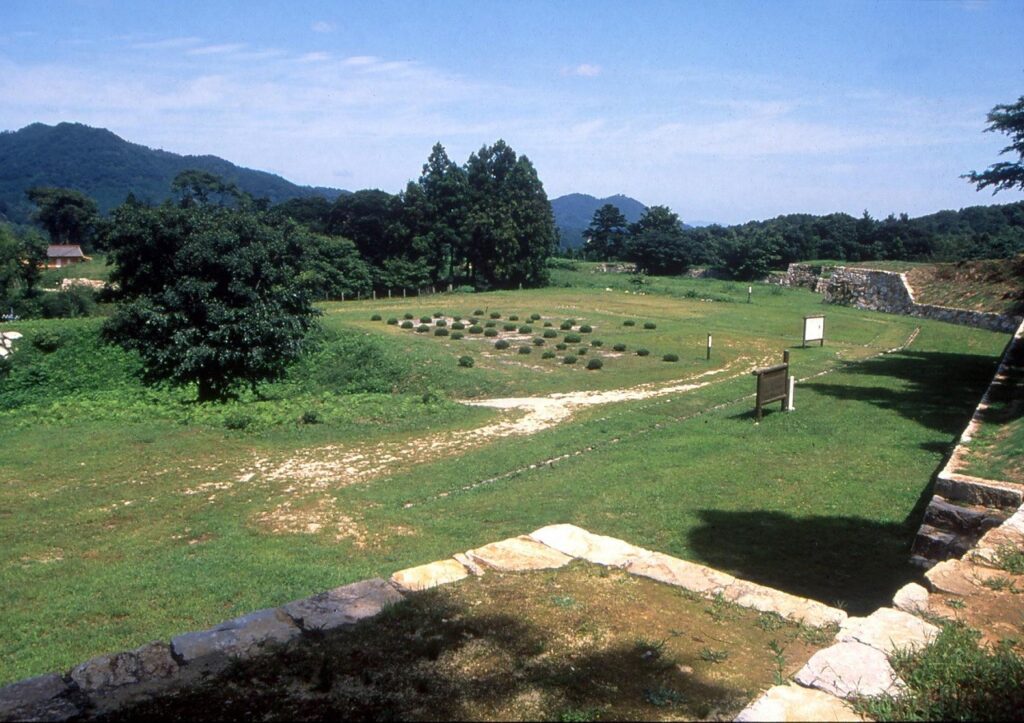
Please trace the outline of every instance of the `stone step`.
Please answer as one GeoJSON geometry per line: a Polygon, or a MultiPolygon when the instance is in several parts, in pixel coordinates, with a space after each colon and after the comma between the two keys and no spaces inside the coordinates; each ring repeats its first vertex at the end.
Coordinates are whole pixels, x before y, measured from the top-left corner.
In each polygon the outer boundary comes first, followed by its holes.
{"type": "Polygon", "coordinates": [[[919,529],[912,548],[912,555],[932,560],[939,561],[961,556],[971,548],[974,539],[939,529],[927,524],[923,524],[919,529]]]}
{"type": "Polygon", "coordinates": [[[1017,509],[1024,503],[1024,487],[1007,483],[993,483],[986,481],[966,479],[959,475],[955,478],[940,476],[936,481],[934,493],[950,501],[958,501],[998,509],[1017,509]]]}
{"type": "Polygon", "coordinates": [[[925,510],[924,523],[935,528],[962,535],[978,538],[987,531],[1001,524],[1012,514],[1008,511],[969,503],[954,503],[936,494],[925,510]]]}

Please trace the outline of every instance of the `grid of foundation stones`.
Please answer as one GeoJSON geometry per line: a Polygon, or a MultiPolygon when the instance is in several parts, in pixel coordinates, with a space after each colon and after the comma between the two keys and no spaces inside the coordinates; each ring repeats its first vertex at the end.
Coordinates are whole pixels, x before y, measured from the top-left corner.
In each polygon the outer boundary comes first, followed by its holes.
{"type": "Polygon", "coordinates": [[[789,265],[786,274],[777,283],[786,286],[808,288],[824,296],[825,302],[877,311],[907,315],[1007,333],[1011,333],[1024,321],[1024,317],[918,303],[904,273],[838,266],[830,267],[793,263],[789,265]]]}

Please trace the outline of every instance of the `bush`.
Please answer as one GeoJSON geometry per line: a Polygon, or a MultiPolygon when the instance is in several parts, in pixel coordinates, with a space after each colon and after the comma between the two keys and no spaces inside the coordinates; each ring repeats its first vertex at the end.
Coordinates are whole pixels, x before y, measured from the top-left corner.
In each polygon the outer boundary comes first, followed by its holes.
{"type": "Polygon", "coordinates": [[[482,316],[484,315],[484,311],[478,309],[473,312],[473,316],[482,316]]]}
{"type": "Polygon", "coordinates": [[[623,320],[623,325],[626,326],[630,327],[635,326],[636,323],[635,320],[628,319],[624,321],[623,320]]]}
{"type": "Polygon", "coordinates": [[[414,316],[407,311],[402,316],[403,319],[412,319],[413,317],[414,316]]]}
{"type": "Polygon", "coordinates": [[[450,327],[454,330],[461,330],[465,329],[465,325],[462,322],[458,321],[454,321],[450,327]]]}
{"type": "Polygon", "coordinates": [[[424,315],[419,318],[419,321],[423,324],[428,324],[432,321],[432,317],[424,315]]]}
{"type": "Polygon", "coordinates": [[[519,316],[515,314],[513,314],[508,316],[509,321],[517,321],[519,320],[519,316]]]}
{"type": "Polygon", "coordinates": [[[663,361],[670,362],[679,362],[679,355],[672,353],[668,353],[662,356],[663,361]]]}
{"type": "Polygon", "coordinates": [[[617,352],[622,352],[626,351],[627,346],[625,344],[621,343],[616,343],[618,344],[613,345],[613,350],[617,352]]]}
{"type": "Polygon", "coordinates": [[[540,337],[534,337],[532,341],[533,345],[538,346],[542,346],[546,343],[544,339],[540,337]]]}
{"type": "Polygon", "coordinates": [[[573,354],[569,354],[562,358],[562,364],[575,364],[577,361],[577,356],[573,354]]]}
{"type": "Polygon", "coordinates": [[[567,349],[567,344],[563,342],[560,342],[556,344],[556,349],[560,351],[563,351],[567,349]]]}
{"type": "Polygon", "coordinates": [[[555,352],[550,350],[543,352],[542,357],[544,359],[548,359],[555,358],[556,356],[555,352]]]}
{"type": "Polygon", "coordinates": [[[522,334],[530,334],[533,330],[531,326],[527,325],[523,325],[518,328],[518,332],[522,334]]]}
{"type": "Polygon", "coordinates": [[[591,333],[593,328],[589,325],[585,324],[586,325],[581,325],[578,330],[581,333],[591,333]]]}
{"type": "Polygon", "coordinates": [[[483,333],[485,337],[494,337],[498,336],[499,332],[494,328],[486,328],[483,333]]]}
{"type": "Polygon", "coordinates": [[[464,336],[463,332],[459,331],[455,331],[451,333],[450,338],[453,340],[459,340],[463,338],[464,338],[464,336]]]}
{"type": "Polygon", "coordinates": [[[398,319],[394,317],[389,317],[386,322],[389,325],[397,325],[398,323],[398,319]]]}
{"type": "Polygon", "coordinates": [[[591,341],[591,346],[594,347],[602,347],[603,345],[603,341],[598,339],[595,339],[591,341]]]}
{"type": "Polygon", "coordinates": [[[462,320],[462,316],[460,315],[454,315],[453,317],[453,321],[455,322],[459,322],[462,320]]]}
{"type": "Polygon", "coordinates": [[[438,311],[433,313],[433,317],[436,319],[440,319],[444,316],[443,312],[438,311]]]}
{"type": "Polygon", "coordinates": [[[541,315],[537,313],[533,313],[532,315],[531,313],[530,319],[533,321],[538,321],[541,319],[541,315]]]}
{"type": "Polygon", "coordinates": [[[544,329],[542,336],[547,339],[557,338],[558,334],[554,329],[544,329]]]}
{"type": "Polygon", "coordinates": [[[483,332],[483,328],[475,323],[474,325],[470,326],[468,330],[470,334],[480,334],[483,332]]]}
{"type": "Polygon", "coordinates": [[[41,313],[44,318],[75,318],[93,315],[96,311],[96,294],[92,289],[81,287],[74,287],[70,290],[43,294],[39,299],[41,313]]]}
{"type": "Polygon", "coordinates": [[[648,349],[644,348],[638,348],[636,351],[636,355],[639,356],[643,357],[647,356],[651,353],[648,349]]]}
{"type": "Polygon", "coordinates": [[[580,347],[577,351],[577,355],[582,356],[586,355],[588,351],[586,347],[580,347]]]}
{"type": "Polygon", "coordinates": [[[588,360],[586,367],[589,370],[598,370],[603,367],[603,363],[602,359],[596,357],[588,360]]]}
{"type": "Polygon", "coordinates": [[[643,328],[647,330],[653,330],[657,328],[657,325],[653,322],[646,322],[643,324],[643,328]]]}
{"type": "Polygon", "coordinates": [[[543,323],[543,327],[552,327],[553,325],[551,321],[544,321],[543,323]]]}
{"type": "Polygon", "coordinates": [[[564,338],[565,342],[570,344],[575,343],[579,343],[583,338],[577,334],[567,334],[564,338]]]}
{"type": "Polygon", "coordinates": [[[516,331],[517,327],[516,324],[508,323],[507,323],[503,325],[503,330],[507,332],[511,332],[516,331]]]}
{"type": "Polygon", "coordinates": [[[485,327],[488,328],[495,328],[497,324],[498,323],[492,320],[490,320],[485,322],[485,327]]]}
{"type": "Polygon", "coordinates": [[[404,329],[412,329],[414,325],[412,321],[406,320],[401,323],[401,328],[404,329]]]}
{"type": "Polygon", "coordinates": [[[434,335],[440,337],[445,337],[449,336],[449,329],[442,327],[437,327],[434,331],[434,335]]]}
{"type": "Polygon", "coordinates": [[[560,325],[560,329],[564,331],[570,330],[574,327],[574,322],[570,320],[565,320],[560,325]]]}
{"type": "Polygon", "coordinates": [[[318,412],[314,410],[305,410],[300,419],[301,423],[306,425],[321,424],[322,420],[318,412]]]}
{"type": "Polygon", "coordinates": [[[474,366],[474,359],[469,356],[461,356],[458,360],[458,365],[461,367],[470,368],[474,366]]]}
{"type": "Polygon", "coordinates": [[[425,333],[429,331],[431,327],[427,324],[420,324],[416,329],[417,333],[425,333]]]}
{"type": "Polygon", "coordinates": [[[446,327],[448,322],[444,319],[437,319],[435,322],[435,326],[440,327],[446,327]]]}
{"type": "Polygon", "coordinates": [[[501,339],[494,343],[494,348],[500,350],[504,350],[509,348],[510,344],[507,340],[501,339]]]}
{"type": "Polygon", "coordinates": [[[490,312],[489,316],[490,316],[491,319],[500,319],[501,315],[499,312],[490,312]]]}
{"type": "Polygon", "coordinates": [[[32,346],[44,353],[51,353],[62,347],[64,340],[60,333],[52,331],[41,331],[32,338],[32,346]]]}
{"type": "Polygon", "coordinates": [[[523,345],[518,348],[518,354],[530,354],[533,348],[528,345],[523,345]]]}
{"type": "Polygon", "coordinates": [[[370,319],[372,321],[381,321],[383,317],[379,314],[373,314],[370,319]]]}

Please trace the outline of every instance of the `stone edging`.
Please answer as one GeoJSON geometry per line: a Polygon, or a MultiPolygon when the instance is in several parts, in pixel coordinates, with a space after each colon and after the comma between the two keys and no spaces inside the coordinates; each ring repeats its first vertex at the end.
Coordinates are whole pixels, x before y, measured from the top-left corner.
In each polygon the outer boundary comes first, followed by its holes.
{"type": "Polygon", "coordinates": [[[22,338],[22,334],[15,331],[11,331],[7,332],[0,332],[0,358],[5,358],[14,352],[14,342],[22,338]]]}
{"type": "Polygon", "coordinates": [[[153,642],[131,651],[96,656],[64,673],[50,673],[16,682],[0,689],[0,721],[89,719],[116,712],[158,695],[189,687],[226,669],[233,662],[270,654],[281,645],[302,643],[303,638],[372,618],[385,608],[416,592],[491,571],[512,572],[558,568],[576,559],[621,568],[625,571],[763,612],[770,612],[811,626],[839,625],[846,630],[852,621],[842,610],[728,575],[708,567],[638,547],[618,539],[594,534],[570,524],[555,524],[526,535],[495,542],[448,558],[394,573],[389,581],[373,579],[353,583],[278,607],[257,611],[228,621],[204,631],[184,633],[167,642],[153,642]]]}

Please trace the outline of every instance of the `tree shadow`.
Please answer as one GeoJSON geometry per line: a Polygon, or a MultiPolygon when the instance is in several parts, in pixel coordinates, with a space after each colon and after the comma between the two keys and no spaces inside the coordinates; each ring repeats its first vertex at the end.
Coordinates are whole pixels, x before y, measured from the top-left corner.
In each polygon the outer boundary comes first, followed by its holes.
{"type": "Polygon", "coordinates": [[[895,590],[920,576],[909,564],[910,546],[929,494],[922,494],[915,509],[903,524],[885,524],[854,517],[797,517],[780,512],[709,510],[700,511],[701,524],[688,533],[688,543],[700,560],[713,567],[752,581],[804,597],[843,607],[853,614],[863,614],[890,603],[895,590]],[[732,534],[738,529],[746,530],[743,536],[732,534]],[[751,545],[750,539],[757,539],[759,544],[751,545]]]}
{"type": "Polygon", "coordinates": [[[994,374],[996,362],[992,357],[942,352],[905,351],[867,360],[847,363],[842,368],[842,373],[868,377],[886,377],[903,382],[897,386],[836,384],[816,380],[805,382],[799,386],[839,400],[864,401],[884,409],[894,411],[904,417],[935,431],[954,436],[962,431],[994,374]]]}

